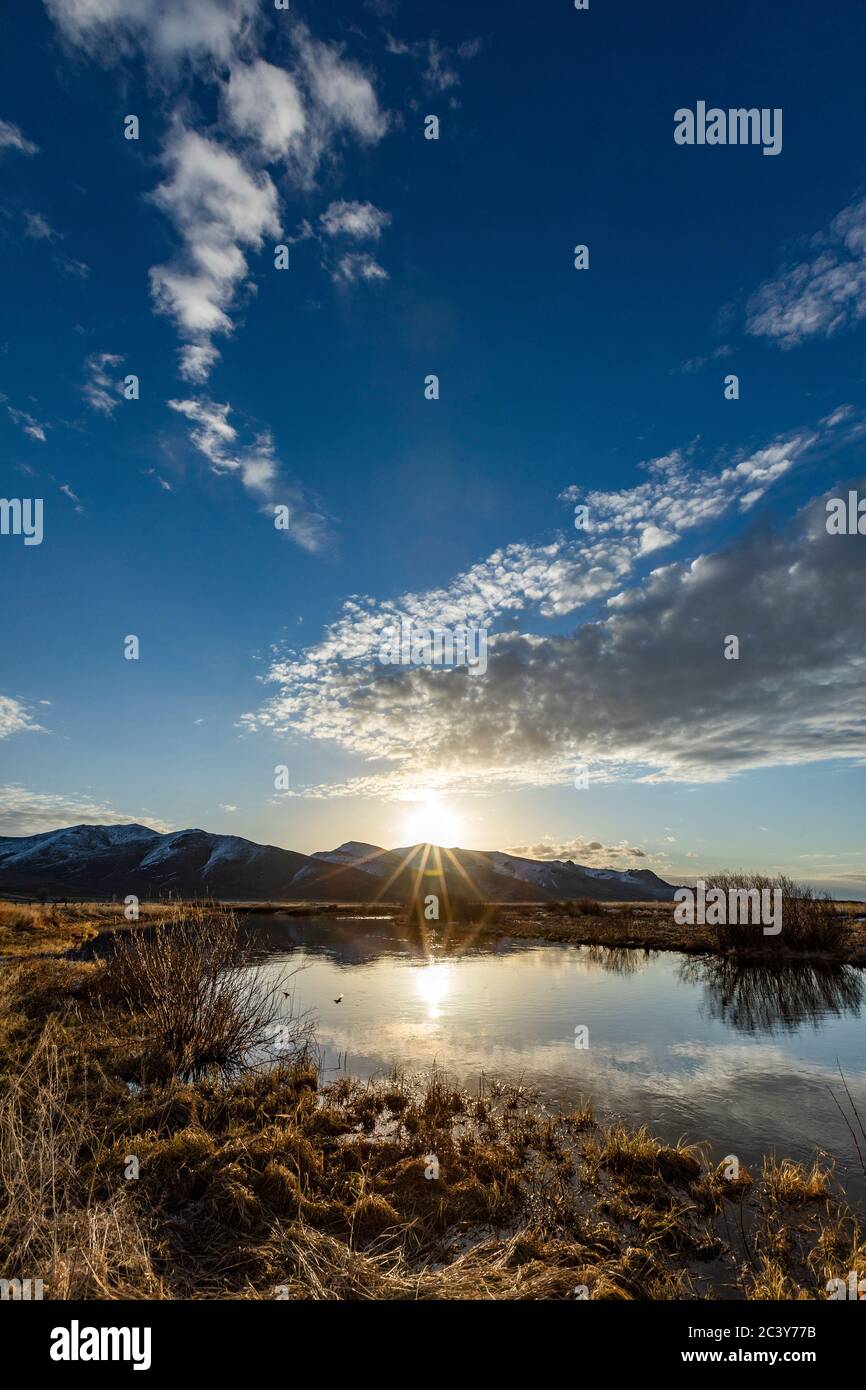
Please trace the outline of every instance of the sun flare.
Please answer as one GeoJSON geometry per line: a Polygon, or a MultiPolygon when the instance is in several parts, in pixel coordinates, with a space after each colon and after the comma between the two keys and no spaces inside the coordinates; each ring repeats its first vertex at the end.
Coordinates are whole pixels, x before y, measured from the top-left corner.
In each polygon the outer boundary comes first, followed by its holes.
{"type": "Polygon", "coordinates": [[[463,820],[451,805],[435,796],[428,796],[415,804],[403,824],[401,839],[405,845],[427,843],[450,847],[459,846],[464,828],[463,820]]]}

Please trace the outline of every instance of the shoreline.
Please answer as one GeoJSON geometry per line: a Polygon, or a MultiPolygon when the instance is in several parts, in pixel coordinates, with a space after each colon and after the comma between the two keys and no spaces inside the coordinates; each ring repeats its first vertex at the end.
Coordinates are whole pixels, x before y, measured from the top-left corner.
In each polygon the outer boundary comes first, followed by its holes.
{"type": "Polygon", "coordinates": [[[598,903],[590,913],[576,904],[478,904],[476,921],[421,921],[401,903],[289,902],[141,902],[137,921],[127,921],[120,903],[69,902],[45,905],[0,901],[0,960],[75,951],[105,933],[125,933],[187,911],[227,910],[239,916],[276,915],[331,918],[388,919],[396,925],[417,931],[421,940],[434,935],[443,948],[506,938],[563,944],[707,955],[761,964],[866,967],[866,921],[862,903],[839,903],[839,916],[848,919],[843,934],[833,950],[787,948],[783,934],[754,944],[724,942],[724,928],[675,924],[672,903],[598,903]]]}
{"type": "Polygon", "coordinates": [[[850,925],[837,950],[787,948],[782,937],[768,938],[767,943],[754,946],[723,943],[712,928],[675,924],[672,914],[655,913],[644,917],[626,910],[590,916],[561,917],[544,909],[527,913],[525,906],[505,914],[489,926],[482,923],[476,930],[483,939],[509,936],[518,939],[530,938],[565,944],[710,955],[722,958],[735,958],[762,964],[852,965],[866,968],[866,924],[850,925]]]}

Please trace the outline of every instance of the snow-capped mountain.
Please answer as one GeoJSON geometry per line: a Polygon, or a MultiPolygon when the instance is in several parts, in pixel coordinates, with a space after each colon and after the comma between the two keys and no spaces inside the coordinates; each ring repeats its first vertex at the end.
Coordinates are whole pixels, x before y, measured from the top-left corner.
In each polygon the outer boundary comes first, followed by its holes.
{"type": "Polygon", "coordinates": [[[462,897],[471,896],[468,879],[486,901],[538,901],[572,899],[588,896],[596,900],[670,900],[675,889],[649,870],[594,869],[569,861],[542,861],[512,856],[500,851],[472,851],[420,845],[387,851],[366,843],[348,842],[331,851],[315,853],[313,859],[355,867],[386,882],[400,899],[412,895],[417,880],[445,879],[449,893],[462,897]]]}
{"type": "Polygon", "coordinates": [[[587,897],[602,900],[672,899],[674,889],[648,870],[593,869],[567,861],[536,861],[506,854],[418,845],[391,850],[357,841],[309,856],[237,837],[190,829],[162,834],[140,824],[103,826],[81,825],[32,836],[0,838],[0,891],[20,896],[75,897],[208,897],[230,901],[404,901],[418,893],[445,892],[453,897],[474,897],[497,902],[539,902],[587,897]]]}
{"type": "Polygon", "coordinates": [[[673,887],[649,870],[596,869],[578,864],[571,860],[540,861],[512,856],[497,851],[488,855],[497,872],[537,885],[559,898],[586,896],[599,900],[648,899],[668,900],[673,897],[673,887]]]}
{"type": "MultiPolygon", "coordinates": [[[[29,837],[0,839],[0,890],[21,895],[125,896],[132,893],[142,898],[166,896],[222,898],[228,900],[286,898],[297,896],[291,886],[300,869],[312,863],[307,855],[230,836],[217,835],[194,828],[162,835],[142,826],[82,826],[29,837]]],[[[329,884],[321,866],[316,866],[316,876],[305,884],[304,897],[313,898],[344,895],[348,900],[369,896],[370,881],[351,868],[334,870],[336,881],[329,884]]]]}
{"type": "Polygon", "coordinates": [[[99,826],[79,825],[28,837],[0,837],[0,863],[22,865],[41,862],[45,855],[50,855],[54,864],[73,863],[85,856],[97,857],[102,854],[120,852],[127,848],[133,851],[161,838],[157,832],[138,824],[99,826]]]}
{"type": "Polygon", "coordinates": [[[388,852],[374,845],[351,841],[340,846],[335,850],[314,852],[311,858],[314,860],[360,868],[376,877],[384,877],[394,865],[395,852],[388,852]]]}

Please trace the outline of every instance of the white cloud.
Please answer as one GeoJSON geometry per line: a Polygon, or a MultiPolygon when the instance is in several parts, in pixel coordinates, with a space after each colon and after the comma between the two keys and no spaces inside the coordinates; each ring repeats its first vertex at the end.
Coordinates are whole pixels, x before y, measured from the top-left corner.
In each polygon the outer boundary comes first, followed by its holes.
{"type": "Polygon", "coordinates": [[[123,356],[108,352],[96,352],[89,355],[84,362],[87,376],[82,392],[91,408],[104,415],[112,415],[119,403],[123,385],[122,380],[114,375],[124,360],[123,356]]]}
{"type": "Polygon", "coordinates": [[[158,473],[154,467],[143,470],[145,475],[155,478],[162,489],[169,492],[173,491],[171,484],[158,473]]]}
{"type": "Polygon", "coordinates": [[[347,130],[364,143],[375,143],[383,137],[388,128],[388,116],[381,110],[372,82],[357,64],[344,58],[341,49],[315,40],[303,24],[295,30],[295,42],[306,81],[321,113],[326,116],[334,127],[347,130]]]}
{"type": "Polygon", "coordinates": [[[25,221],[25,234],[29,239],[53,241],[61,239],[60,234],[53,229],[41,213],[26,211],[22,214],[25,221]]]}
{"type": "Polygon", "coordinates": [[[390,224],[392,215],[377,208],[369,202],[334,201],[320,217],[320,223],[325,233],[331,237],[343,235],[359,240],[365,239],[378,241],[384,228],[390,224]]]}
{"type": "Polygon", "coordinates": [[[635,860],[644,860],[650,858],[644,850],[622,843],[615,845],[606,845],[597,840],[590,841],[580,836],[568,841],[557,840],[549,835],[534,844],[509,848],[505,852],[517,857],[546,861],[573,861],[591,866],[618,865],[622,863],[633,868],[635,860]]]}
{"type": "Polygon", "coordinates": [[[266,676],[279,692],[241,720],[243,727],[322,740],[384,767],[352,777],[338,785],[307,788],[305,795],[399,795],[422,783],[434,790],[480,791],[497,786],[558,784],[571,778],[576,761],[590,763],[594,781],[629,776],[712,781],[749,767],[826,758],[863,758],[866,693],[856,641],[866,598],[860,550],[827,537],[822,506],[803,515],[787,536],[767,539],[763,533],[718,553],[666,565],[633,582],[648,531],[661,530],[675,539],[732,511],[746,512],[816,439],[805,434],[737,458],[714,473],[698,473],[679,452],[647,465],[650,481],[620,492],[588,494],[594,531],[541,546],[514,542],[456,577],[448,587],[383,602],[354,596],[317,646],[275,660],[266,676]],[[382,640],[400,618],[428,627],[492,626],[522,609],[543,617],[560,616],[607,597],[606,612],[569,633],[546,636],[506,629],[488,636],[488,673],[384,666],[377,659],[382,640]],[[723,659],[724,637],[737,632],[750,673],[748,686],[733,678],[738,668],[723,659]]]}
{"type": "Polygon", "coordinates": [[[435,36],[423,41],[407,42],[388,34],[386,38],[386,50],[394,56],[407,56],[421,61],[423,77],[426,85],[431,91],[444,92],[460,85],[460,76],[457,66],[458,61],[467,61],[477,56],[482,46],[480,38],[465,40],[454,49],[441,44],[435,36]]]}
{"type": "Polygon", "coordinates": [[[238,64],[233,68],[224,95],[228,121],[237,133],[254,141],[268,161],[287,155],[300,140],[307,127],[301,95],[294,79],[288,72],[261,59],[249,64],[238,64]]]}
{"type": "Polygon", "coordinates": [[[84,510],[79,498],[68,484],[62,484],[59,490],[73,502],[76,512],[82,513],[84,510]]]}
{"type": "Polygon", "coordinates": [[[428,83],[435,91],[445,91],[460,84],[459,74],[451,61],[449,50],[441,46],[435,38],[429,39],[425,77],[428,83]]]}
{"type": "Polygon", "coordinates": [[[157,310],[173,318],[181,335],[193,346],[182,359],[182,374],[195,381],[204,380],[217,355],[211,340],[214,335],[231,333],[233,326],[228,314],[239,286],[248,272],[241,246],[259,250],[266,234],[279,236],[278,199],[268,173],[249,170],[236,155],[194,131],[178,125],[170,140],[164,156],[170,174],[150,196],[171,220],[182,241],[182,253],[173,263],[151,269],[151,287],[157,310]]]}
{"type": "Polygon", "coordinates": [[[90,274],[90,267],[85,263],[74,257],[69,256],[64,253],[57,253],[54,258],[54,263],[61,271],[78,279],[88,279],[90,274]]]}
{"type": "Polygon", "coordinates": [[[25,704],[16,698],[0,695],[0,739],[5,738],[20,732],[44,732],[40,725],[34,722],[25,704]]]}
{"type": "Polygon", "coordinates": [[[136,0],[45,0],[46,7],[68,40],[82,47],[102,61],[110,62],[139,45],[157,65],[172,66],[185,59],[193,62],[226,63],[248,31],[251,20],[260,10],[260,0],[136,0]]]}
{"type": "Polygon", "coordinates": [[[19,127],[13,123],[0,119],[0,153],[6,148],[28,156],[38,153],[39,147],[23,135],[19,127]]]}
{"type": "Polygon", "coordinates": [[[729,345],[721,344],[706,355],[697,356],[684,362],[679,370],[684,374],[692,374],[700,371],[711,361],[722,359],[731,356],[733,350],[729,345]]]}
{"type": "Polygon", "coordinates": [[[828,415],[822,419],[821,424],[829,428],[835,428],[838,424],[842,423],[851,417],[854,412],[854,407],[849,404],[843,404],[835,409],[828,415]]]}
{"type": "Polygon", "coordinates": [[[219,351],[210,343],[202,343],[194,344],[188,343],[181,347],[179,356],[180,364],[180,375],[186,380],[199,385],[204,384],[208,379],[213,368],[219,359],[219,351]]]}
{"type": "Polygon", "coordinates": [[[46,442],[46,431],[49,426],[40,422],[30,414],[7,404],[7,412],[15,424],[19,426],[25,435],[39,442],[46,442]]]}
{"type": "MultiPolygon", "coordinates": [[[[260,251],[266,238],[282,239],[278,192],[265,165],[279,161],[294,181],[310,189],[318,167],[343,135],[369,145],[381,139],[390,125],[368,74],[345,54],[344,46],[317,41],[303,23],[285,21],[294,59],[291,71],[263,60],[258,50],[264,31],[260,0],[105,0],[45,0],[64,36],[107,64],[137,49],[141,51],[162,89],[183,94],[162,155],[166,175],[150,197],[173,226],[180,243],[176,256],[149,271],[154,309],[174,322],[181,341],[178,369],[183,380],[203,387],[220,358],[215,340],[234,331],[233,313],[249,280],[248,253],[260,251]],[[217,91],[221,119],[207,135],[193,128],[193,109],[179,69],[182,62],[193,65],[197,75],[217,91]],[[225,136],[244,142],[234,149],[222,141],[225,136]]],[[[264,430],[249,444],[239,447],[234,427],[228,425],[228,406],[185,400],[170,403],[193,423],[192,441],[217,471],[236,473],[259,499],[292,505],[291,535],[308,550],[320,549],[329,534],[325,518],[296,485],[281,481],[271,434],[264,430]]],[[[331,273],[341,281],[384,279],[387,274],[370,255],[349,256],[331,273]]],[[[383,227],[387,215],[366,206],[383,227]]]]}
{"type": "Polygon", "coordinates": [[[290,523],[288,534],[303,548],[310,552],[318,552],[330,542],[330,528],[324,513],[299,485],[281,476],[274,442],[269,430],[259,431],[249,444],[238,444],[238,431],[229,420],[230,405],[202,399],[173,399],[168,401],[169,407],[186,418],[193,426],[189,436],[194,446],[209,462],[214,472],[235,474],[247,489],[252,492],[265,509],[281,504],[290,508],[290,523]]]}
{"type": "Polygon", "coordinates": [[[768,337],[784,348],[790,348],[815,335],[826,337],[866,316],[866,203],[865,199],[851,205],[838,214],[827,231],[811,238],[806,255],[792,262],[777,276],[761,285],[749,301],[747,308],[747,329],[752,335],[768,337]]]}
{"type": "Polygon", "coordinates": [[[191,438],[195,446],[218,468],[233,468],[232,462],[226,463],[227,451],[233,446],[237,436],[236,429],[227,421],[231,406],[198,399],[172,400],[167,401],[170,408],[183,415],[195,425],[191,438]]]}
{"type": "Polygon", "coordinates": [[[383,281],[389,278],[387,273],[374,257],[366,253],[348,253],[340,257],[332,274],[334,281],[350,284],[360,281],[368,282],[383,281]]]}
{"type": "Polygon", "coordinates": [[[18,784],[0,785],[0,833],[7,836],[23,836],[37,834],[82,823],[113,824],[143,823],[162,834],[172,828],[164,822],[127,813],[118,813],[110,805],[79,796],[35,792],[18,784]]]}
{"type": "Polygon", "coordinates": [[[486,791],[505,786],[568,784],[578,761],[589,766],[593,783],[627,775],[632,780],[720,781],[748,769],[836,759],[865,763],[866,701],[862,654],[852,637],[866,622],[862,551],[826,534],[824,505],[818,502],[782,536],[755,535],[720,552],[655,570],[634,592],[632,603],[564,634],[544,637],[507,631],[488,639],[488,670],[483,677],[455,671],[381,666],[375,661],[299,661],[271,671],[281,690],[246,726],[330,740],[343,749],[384,765],[383,770],[313,794],[395,795],[422,784],[436,790],[486,791]],[[741,667],[723,659],[724,637],[731,632],[741,636],[741,667]],[[747,662],[749,680],[736,679],[747,662]]]}

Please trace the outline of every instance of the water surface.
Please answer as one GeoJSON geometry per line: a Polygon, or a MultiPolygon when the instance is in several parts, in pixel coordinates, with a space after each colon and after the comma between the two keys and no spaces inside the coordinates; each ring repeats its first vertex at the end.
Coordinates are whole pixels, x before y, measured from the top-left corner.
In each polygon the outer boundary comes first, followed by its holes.
{"type": "Polygon", "coordinates": [[[866,1200],[866,1186],[851,1135],[832,1096],[846,1104],[837,1058],[861,1115],[866,1121],[866,973],[853,968],[771,970],[667,953],[506,940],[459,952],[429,938],[424,949],[411,930],[385,920],[304,918],[276,914],[245,919],[256,966],[266,977],[305,966],[292,980],[294,1010],[310,1010],[325,1069],[365,1078],[440,1066],[459,1084],[475,1091],[482,1075],[536,1087],[550,1108],[591,1100],[598,1116],[617,1115],[634,1124],[646,1124],[663,1139],[708,1140],[716,1160],[732,1153],[752,1165],[766,1152],[810,1161],[818,1149],[836,1155],[837,1174],[854,1200],[866,1200]],[[588,1048],[574,1047],[577,1027],[588,1027],[588,1048]]]}

